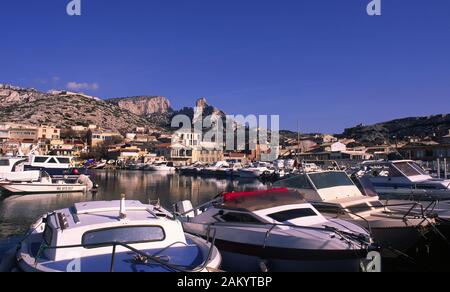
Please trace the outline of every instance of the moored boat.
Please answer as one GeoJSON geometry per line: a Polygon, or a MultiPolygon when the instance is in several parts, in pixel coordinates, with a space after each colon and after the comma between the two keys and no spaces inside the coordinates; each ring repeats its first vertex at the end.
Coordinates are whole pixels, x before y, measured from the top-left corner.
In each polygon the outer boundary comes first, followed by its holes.
{"type": "Polygon", "coordinates": [[[407,206],[409,210],[403,211],[396,208],[392,209],[375,194],[371,196],[365,196],[344,171],[319,171],[300,174],[279,181],[274,184],[275,187],[286,187],[300,192],[305,198],[309,202],[328,218],[340,218],[371,230],[374,239],[383,249],[383,257],[397,257],[403,254],[415,246],[428,232],[432,231],[435,222],[434,218],[428,218],[424,211],[418,214],[407,211],[414,208],[416,203],[403,201],[401,206],[407,206]]]}
{"type": "Polygon", "coordinates": [[[166,162],[157,162],[151,165],[148,165],[147,170],[151,171],[160,172],[175,172],[176,170],[176,169],[173,162],[169,162],[165,161],[166,162]]]}
{"type": "Polygon", "coordinates": [[[361,170],[356,174],[360,177],[365,177],[369,179],[378,194],[384,199],[394,199],[419,201],[450,200],[450,179],[440,179],[434,178],[429,174],[417,163],[411,160],[400,160],[398,161],[367,161],[361,164],[361,170]]]}
{"type": "Polygon", "coordinates": [[[32,227],[26,237],[20,244],[17,254],[17,267],[26,272],[106,272],[110,271],[121,272],[174,272],[196,271],[200,272],[216,271],[220,268],[221,258],[220,254],[213,244],[195,236],[184,233],[181,223],[173,218],[171,214],[159,206],[155,205],[145,205],[137,201],[123,201],[77,203],[73,207],[52,212],[39,219],[32,227]]]}
{"type": "Polygon", "coordinates": [[[53,181],[51,177],[47,173],[38,171],[28,171],[22,173],[26,175],[21,176],[14,174],[14,176],[10,176],[5,179],[0,181],[0,189],[3,189],[7,192],[13,194],[27,194],[50,193],[68,193],[85,192],[90,191],[93,187],[92,182],[86,177],[78,177],[84,182],[68,183],[61,181],[53,181]]]}
{"type": "Polygon", "coordinates": [[[258,163],[254,163],[249,167],[245,168],[242,168],[235,174],[241,178],[256,179],[261,177],[262,175],[267,174],[265,175],[274,173],[275,170],[273,169],[271,164],[264,162],[256,162],[258,163]]]}
{"type": "Polygon", "coordinates": [[[186,231],[206,238],[211,233],[215,235],[217,248],[222,252],[224,270],[235,272],[249,272],[268,271],[272,272],[291,271],[359,271],[362,263],[364,267],[373,270],[379,269],[379,258],[376,251],[372,251],[370,234],[363,228],[340,219],[327,219],[323,216],[311,205],[302,200],[300,194],[286,189],[269,190],[240,193],[228,193],[220,195],[216,199],[194,209],[189,201],[179,202],[176,206],[176,211],[182,221],[186,231]],[[366,261],[367,256],[371,259],[366,261]]]}

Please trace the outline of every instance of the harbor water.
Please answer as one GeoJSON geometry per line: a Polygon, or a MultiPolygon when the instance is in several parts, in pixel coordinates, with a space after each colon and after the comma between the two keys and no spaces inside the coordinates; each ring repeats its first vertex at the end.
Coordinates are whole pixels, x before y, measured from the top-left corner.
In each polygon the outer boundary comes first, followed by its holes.
{"type": "Polygon", "coordinates": [[[98,192],[94,194],[89,193],[59,194],[16,196],[2,196],[0,200],[0,240],[4,240],[12,236],[24,234],[35,220],[48,212],[69,207],[78,202],[90,201],[119,200],[121,194],[125,194],[128,200],[137,200],[146,203],[159,201],[162,206],[171,211],[172,205],[181,200],[191,200],[194,205],[200,204],[208,201],[220,193],[232,191],[243,191],[268,188],[264,184],[256,180],[223,180],[212,178],[201,178],[189,176],[181,176],[176,173],[171,174],[141,171],[115,170],[99,170],[92,173],[92,179],[99,185],[98,192]]]}

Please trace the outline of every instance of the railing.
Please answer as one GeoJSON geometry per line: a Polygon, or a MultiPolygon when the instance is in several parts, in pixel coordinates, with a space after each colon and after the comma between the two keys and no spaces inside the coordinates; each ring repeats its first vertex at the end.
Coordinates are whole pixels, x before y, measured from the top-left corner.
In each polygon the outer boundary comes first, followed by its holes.
{"type": "MultiPolygon", "coordinates": [[[[214,237],[216,234],[216,228],[219,227],[257,228],[261,228],[267,229],[265,239],[262,245],[264,247],[266,247],[268,238],[272,234],[274,230],[281,230],[275,227],[288,227],[294,229],[308,230],[312,231],[327,232],[332,232],[338,235],[343,239],[353,242],[353,241],[357,241],[362,246],[367,246],[371,244],[370,239],[362,234],[355,232],[354,233],[342,231],[335,227],[324,225],[323,227],[305,226],[295,225],[291,224],[275,223],[243,223],[221,222],[216,222],[208,224],[207,223],[206,234],[208,241],[208,235],[212,229],[214,232],[214,237]]],[[[194,225],[199,225],[203,226],[206,224],[189,222],[189,224],[194,225]]],[[[347,229],[349,227],[344,227],[347,229]]]]}
{"type": "Polygon", "coordinates": [[[208,254],[204,261],[201,265],[196,267],[190,266],[175,265],[171,264],[164,260],[159,255],[163,252],[177,244],[182,244],[187,245],[186,243],[180,242],[174,243],[157,252],[156,254],[152,255],[146,253],[136,249],[127,244],[118,242],[114,242],[94,244],[66,245],[68,246],[49,246],[41,245],[35,260],[35,268],[37,265],[40,257],[42,253],[46,250],[71,249],[78,248],[88,248],[92,249],[99,248],[112,247],[111,261],[110,263],[109,272],[114,272],[115,261],[116,257],[116,251],[118,246],[123,247],[129,250],[134,253],[139,257],[134,260],[140,261],[143,265],[150,261],[165,267],[170,270],[177,272],[198,272],[204,270],[207,266],[211,258],[214,249],[215,235],[209,247],[208,254]]]}
{"type": "Polygon", "coordinates": [[[223,199],[220,197],[218,197],[213,200],[208,202],[207,202],[192,209],[184,212],[183,213],[179,213],[176,209],[176,205],[173,205],[174,215],[177,216],[185,216],[193,212],[196,217],[198,215],[198,211],[206,207],[208,207],[212,205],[221,201],[223,199]]]}

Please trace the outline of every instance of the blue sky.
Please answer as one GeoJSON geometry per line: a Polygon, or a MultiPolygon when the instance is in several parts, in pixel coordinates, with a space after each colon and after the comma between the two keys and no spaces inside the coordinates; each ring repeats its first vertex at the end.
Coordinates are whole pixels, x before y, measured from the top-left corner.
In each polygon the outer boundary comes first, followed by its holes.
{"type": "Polygon", "coordinates": [[[174,107],[191,106],[198,97],[206,97],[210,103],[231,114],[280,114],[282,128],[295,130],[298,119],[302,131],[341,132],[345,128],[361,123],[367,124],[402,117],[450,112],[450,0],[382,0],[382,17],[369,17],[366,13],[367,0],[86,0],[82,0],[82,17],[68,17],[65,12],[67,0],[1,0],[0,13],[0,83],[9,83],[46,90],[72,87],[103,98],[138,95],[161,95],[169,97],[174,107]]]}

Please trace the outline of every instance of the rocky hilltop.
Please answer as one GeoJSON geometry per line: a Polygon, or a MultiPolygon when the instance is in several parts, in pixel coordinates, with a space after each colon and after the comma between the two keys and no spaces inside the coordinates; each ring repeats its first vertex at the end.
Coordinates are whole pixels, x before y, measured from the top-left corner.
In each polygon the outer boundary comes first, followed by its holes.
{"type": "Polygon", "coordinates": [[[0,107],[6,107],[18,104],[35,102],[34,101],[50,97],[50,95],[44,94],[40,92],[35,89],[29,89],[17,87],[9,85],[4,85],[0,84],[0,107]]]}
{"type": "Polygon", "coordinates": [[[446,114],[442,115],[437,115],[425,117],[414,117],[399,119],[367,126],[362,125],[352,128],[346,129],[342,135],[347,138],[352,138],[362,142],[365,144],[379,144],[394,139],[394,135],[398,139],[402,139],[413,136],[421,138],[427,137],[438,137],[447,134],[450,128],[450,114],[446,114]]]}
{"type": "Polygon", "coordinates": [[[79,125],[94,124],[102,128],[123,132],[129,131],[136,127],[145,127],[156,132],[161,132],[171,130],[171,122],[173,117],[179,114],[187,115],[193,121],[210,116],[213,123],[226,115],[221,110],[208,104],[205,98],[198,99],[194,107],[186,107],[180,110],[173,110],[168,98],[160,96],[140,96],[116,98],[105,100],[83,94],[64,91],[41,92],[35,89],[24,88],[0,84],[0,122],[15,122],[35,125],[44,124],[51,124],[64,128],[79,125]]]}
{"type": "Polygon", "coordinates": [[[107,100],[107,102],[116,105],[121,108],[141,117],[147,119],[147,121],[156,126],[166,129],[171,129],[171,122],[174,116],[179,115],[186,115],[194,122],[200,119],[205,119],[206,117],[210,117],[212,122],[217,122],[218,119],[225,117],[225,113],[219,109],[208,104],[207,100],[204,97],[197,100],[194,107],[185,107],[179,110],[175,110],[170,106],[170,102],[166,97],[156,96],[138,96],[136,97],[115,98],[107,100]]]}
{"type": "Polygon", "coordinates": [[[158,96],[138,96],[134,97],[130,97],[109,99],[108,102],[116,105],[125,110],[127,110],[136,115],[144,117],[147,117],[153,114],[162,114],[167,113],[172,111],[171,107],[170,102],[166,97],[158,96]]]}
{"type": "Polygon", "coordinates": [[[216,123],[218,120],[225,117],[225,113],[217,108],[209,105],[205,98],[201,98],[196,101],[195,107],[185,107],[179,110],[172,110],[162,113],[154,113],[147,116],[147,119],[154,124],[167,129],[171,129],[171,122],[173,118],[177,115],[184,115],[188,116],[193,123],[194,123],[200,120],[203,120],[209,117],[212,124],[216,123]]]}
{"type": "Polygon", "coordinates": [[[15,122],[35,125],[44,124],[56,125],[63,128],[70,127],[76,125],[83,125],[94,124],[102,128],[123,132],[129,131],[136,127],[146,127],[151,130],[156,132],[162,130],[146,119],[116,105],[90,96],[62,91],[48,93],[40,92],[34,89],[27,89],[5,85],[1,85],[0,90],[0,122],[15,122]]]}

